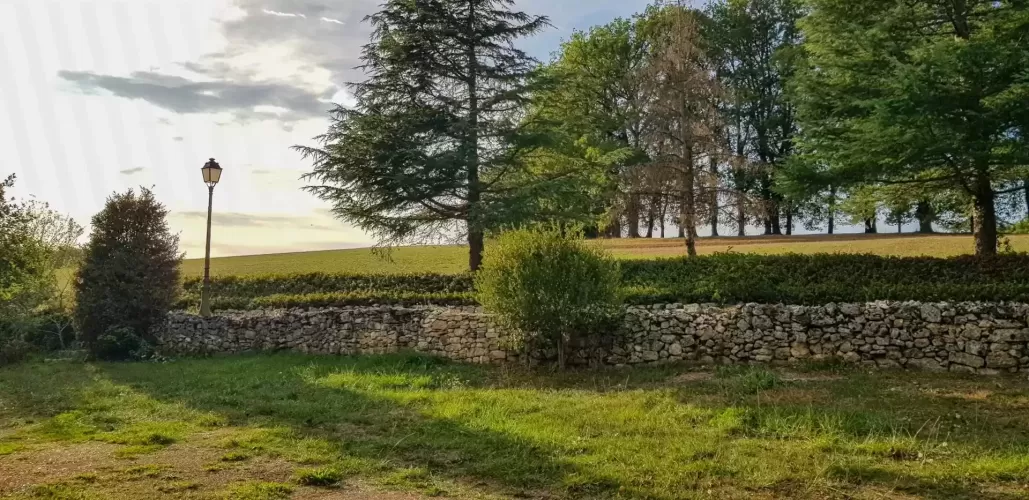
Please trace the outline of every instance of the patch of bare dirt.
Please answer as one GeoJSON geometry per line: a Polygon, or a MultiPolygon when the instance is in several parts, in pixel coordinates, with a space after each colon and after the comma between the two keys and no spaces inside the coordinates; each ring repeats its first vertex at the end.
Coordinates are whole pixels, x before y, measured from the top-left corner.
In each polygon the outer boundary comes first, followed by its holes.
{"type": "MultiPolygon", "coordinates": [[[[120,446],[102,443],[83,443],[19,452],[0,457],[0,495],[22,489],[30,485],[53,482],[83,474],[97,474],[109,472],[112,465],[116,464],[113,454],[120,446]]],[[[122,467],[126,466],[122,460],[122,467]]]]}
{"type": "Polygon", "coordinates": [[[296,491],[291,498],[306,500],[408,500],[421,500],[427,497],[410,493],[387,492],[377,491],[360,485],[356,485],[336,490],[319,490],[308,488],[296,491]]]}
{"type": "Polygon", "coordinates": [[[689,372],[676,376],[672,381],[678,383],[690,383],[707,381],[713,379],[715,373],[704,371],[697,371],[693,372],[689,372]]]}
{"type": "MultiPolygon", "coordinates": [[[[100,493],[106,498],[136,499],[141,498],[212,498],[234,483],[249,481],[289,482],[297,466],[284,460],[258,456],[240,462],[223,462],[219,460],[225,453],[224,449],[203,445],[216,441],[216,432],[206,436],[195,436],[188,442],[172,445],[162,450],[128,459],[116,457],[120,446],[93,442],[49,446],[41,449],[24,451],[0,457],[0,496],[23,492],[37,485],[62,483],[77,489],[86,489],[100,493]]],[[[318,500],[342,499],[355,500],[419,500],[426,497],[417,494],[380,491],[356,481],[346,481],[343,487],[336,489],[297,487],[291,498],[318,500]]]]}
{"type": "Polygon", "coordinates": [[[769,400],[777,404],[788,404],[803,405],[820,403],[824,402],[829,395],[822,391],[812,389],[796,388],[786,388],[772,391],[768,391],[762,394],[762,399],[769,400]]]}
{"type": "Polygon", "coordinates": [[[829,373],[818,373],[782,372],[781,375],[782,380],[789,382],[817,382],[842,380],[844,377],[841,375],[829,373]]]}

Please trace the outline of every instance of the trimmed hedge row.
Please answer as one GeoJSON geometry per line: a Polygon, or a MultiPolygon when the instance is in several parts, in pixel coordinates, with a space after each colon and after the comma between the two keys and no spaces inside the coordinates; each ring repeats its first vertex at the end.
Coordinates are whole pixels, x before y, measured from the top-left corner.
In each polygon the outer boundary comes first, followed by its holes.
{"type": "MultiPolygon", "coordinates": [[[[343,274],[309,273],[303,274],[253,276],[232,276],[212,278],[211,291],[214,296],[257,297],[281,294],[300,295],[330,292],[353,292],[374,290],[415,292],[428,294],[468,292],[472,290],[472,278],[470,274],[436,274],[432,273],[391,275],[379,274],[343,274]]],[[[184,280],[184,290],[186,294],[194,294],[199,297],[202,289],[203,278],[193,277],[184,280]]]]}
{"type": "Polygon", "coordinates": [[[944,259],[923,257],[911,258],[834,254],[812,255],[772,255],[722,254],[688,260],[627,261],[623,263],[623,284],[630,289],[630,300],[636,303],[673,302],[713,302],[724,303],[747,302],[814,304],[833,302],[860,302],[876,300],[909,300],[932,301],[954,300],[1029,301],[1029,254],[1005,255],[987,259],[966,256],[944,259]]]}
{"type": "MultiPolygon", "coordinates": [[[[634,260],[621,261],[627,303],[633,304],[710,302],[721,303],[749,302],[811,304],[881,300],[960,301],[1029,301],[1029,254],[1005,255],[984,259],[967,256],[945,259],[884,257],[873,255],[776,255],[719,254],[692,259],[634,260]]],[[[296,275],[216,278],[212,281],[213,309],[248,309],[278,307],[313,307],[382,304],[406,304],[466,305],[475,303],[471,274],[368,275],[315,273],[296,275]]],[[[195,308],[199,301],[202,280],[194,278],[185,282],[186,293],[176,306],[181,309],[195,308]]]]}
{"type": "MultiPolygon", "coordinates": [[[[332,307],[386,305],[403,305],[407,306],[428,305],[453,306],[477,304],[471,292],[455,293],[424,293],[382,290],[367,290],[352,292],[324,292],[305,294],[276,294],[257,297],[213,296],[211,303],[212,310],[245,310],[308,307],[332,307]]],[[[188,294],[181,297],[173,308],[183,310],[190,310],[199,308],[200,294],[188,294]]]]}

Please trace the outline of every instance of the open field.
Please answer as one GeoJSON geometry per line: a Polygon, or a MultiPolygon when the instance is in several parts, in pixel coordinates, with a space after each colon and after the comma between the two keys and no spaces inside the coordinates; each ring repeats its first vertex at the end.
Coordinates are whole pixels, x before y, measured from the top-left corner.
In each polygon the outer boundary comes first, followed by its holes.
{"type": "MultiPolygon", "coordinates": [[[[220,258],[212,259],[212,274],[216,276],[278,274],[317,272],[386,273],[408,273],[421,272],[454,273],[467,270],[467,248],[460,246],[435,246],[431,247],[406,247],[395,249],[389,261],[367,249],[309,252],[220,258]]],[[[857,235],[724,238],[704,238],[699,243],[698,249],[701,254],[731,251],[742,253],[769,254],[798,253],[804,254],[823,253],[866,253],[894,256],[926,256],[945,257],[973,253],[973,241],[971,235],[857,235]]],[[[685,251],[682,239],[625,239],[600,241],[615,256],[622,258],[654,258],[684,255],[685,251]]],[[[188,276],[200,276],[203,272],[203,259],[190,259],[183,262],[183,275],[188,276]]],[[[1013,248],[1017,251],[1029,251],[1029,235],[1009,236],[1013,248]]]]}
{"type": "Polygon", "coordinates": [[[0,369],[0,496],[15,498],[313,498],[412,500],[431,497],[584,499],[623,498],[672,499],[710,498],[1011,499],[1029,496],[1029,382],[1021,378],[972,379],[948,374],[762,370],[692,371],[677,367],[551,374],[512,367],[471,367],[408,355],[356,358],[332,358],[280,355],[127,364],[35,363],[0,369]]]}

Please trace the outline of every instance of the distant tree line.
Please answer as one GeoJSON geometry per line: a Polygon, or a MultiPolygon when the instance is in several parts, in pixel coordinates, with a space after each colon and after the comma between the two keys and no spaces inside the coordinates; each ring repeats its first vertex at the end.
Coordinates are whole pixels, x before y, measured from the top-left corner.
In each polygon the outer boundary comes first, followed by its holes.
{"type": "Polygon", "coordinates": [[[593,237],[667,237],[672,227],[693,256],[699,227],[742,235],[755,226],[764,234],[791,235],[798,227],[832,234],[840,224],[861,224],[867,232],[884,232],[916,222],[920,232],[957,231],[973,232],[978,256],[997,253],[999,232],[1017,223],[1029,209],[1029,43],[1029,7],[1025,0],[713,0],[699,9],[674,1],[661,2],[632,17],[574,33],[547,64],[535,61],[517,48],[517,40],[548,28],[548,19],[516,11],[512,0],[389,0],[369,20],[375,29],[362,54],[367,80],[351,85],[358,104],[333,110],[331,127],[315,147],[296,147],[315,162],[308,190],[333,204],[336,215],[376,235],[384,245],[464,235],[470,246],[470,269],[479,268],[485,236],[505,228],[535,224],[574,225],[593,237]]]}

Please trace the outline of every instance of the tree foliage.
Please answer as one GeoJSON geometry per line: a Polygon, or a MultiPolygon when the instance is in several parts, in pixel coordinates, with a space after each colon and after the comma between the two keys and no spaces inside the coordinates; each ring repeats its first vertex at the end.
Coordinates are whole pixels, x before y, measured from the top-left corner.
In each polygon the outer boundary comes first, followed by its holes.
{"type": "MultiPolygon", "coordinates": [[[[711,57],[717,66],[717,73],[727,95],[720,105],[725,117],[724,140],[727,152],[736,160],[728,163],[739,204],[745,204],[747,195],[754,201],[752,211],[764,228],[765,234],[783,234],[782,215],[791,216],[800,200],[792,200],[776,187],[776,175],[791,159],[798,130],[795,107],[788,91],[789,83],[796,70],[798,49],[803,39],[796,25],[803,13],[798,0],[714,0],[706,8],[709,20],[704,31],[711,57]]],[[[737,209],[737,219],[744,219],[745,205],[737,209]]]]}
{"type": "Polygon", "coordinates": [[[32,236],[32,216],[25,204],[8,197],[6,190],[14,186],[14,175],[0,181],[0,364],[17,362],[33,349],[26,339],[40,327],[36,314],[41,305],[51,297],[55,288],[53,269],[50,265],[50,254],[42,243],[32,236]]]}
{"type": "Polygon", "coordinates": [[[651,43],[639,17],[631,19],[617,19],[607,24],[593,27],[587,31],[574,33],[562,46],[554,61],[545,68],[544,73],[555,84],[547,86],[533,96],[532,117],[555,139],[547,149],[554,151],[556,146],[563,149],[563,161],[575,161],[592,170],[600,184],[600,196],[593,197],[592,212],[598,217],[597,228],[589,228],[589,234],[621,237],[625,225],[630,238],[639,234],[641,201],[640,186],[648,180],[642,166],[649,158],[643,141],[649,125],[646,108],[649,97],[643,84],[651,43]]]}
{"type": "Polygon", "coordinates": [[[45,245],[34,236],[32,214],[26,205],[8,197],[6,190],[13,187],[15,179],[13,175],[0,182],[0,314],[12,315],[14,310],[29,311],[45,300],[53,291],[52,268],[49,264],[50,255],[45,245]]]}
{"type": "Polygon", "coordinates": [[[379,11],[367,19],[374,28],[371,42],[363,48],[362,62],[368,80],[350,85],[357,102],[353,110],[338,105],[332,112],[329,132],[319,137],[320,147],[296,147],[314,162],[314,170],[305,178],[320,183],[307,189],[332,204],[336,216],[374,234],[385,245],[465,233],[470,246],[470,266],[474,271],[480,263],[485,232],[524,216],[524,208],[537,192],[527,188],[549,181],[526,173],[523,154],[538,146],[543,138],[526,127],[522,118],[535,80],[529,79],[537,63],[514,45],[517,39],[537,33],[548,25],[548,19],[511,10],[513,0],[386,0],[379,11]]]}
{"type": "Polygon", "coordinates": [[[178,250],[178,237],[169,231],[166,220],[167,210],[148,189],[142,188],[138,194],[132,190],[110,196],[103,210],[93,217],[90,240],[85,247],[82,263],[76,274],[76,299],[75,316],[80,334],[95,356],[107,359],[118,359],[132,356],[149,341],[151,328],[159,323],[175,301],[180,287],[179,267],[182,257],[178,250]]]}
{"type": "Polygon", "coordinates": [[[883,0],[855,2],[840,0],[810,0],[811,13],[801,22],[806,39],[804,50],[805,67],[798,80],[797,101],[801,111],[804,153],[824,178],[835,182],[892,184],[903,183],[932,185],[934,191],[958,191],[971,198],[977,255],[992,255],[997,251],[996,195],[1020,179],[1029,160],[1029,151],[1022,136],[1025,129],[1029,91],[1029,47],[1024,40],[1029,28],[1029,13],[1024,0],[956,0],[934,1],[883,0]]]}

